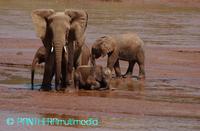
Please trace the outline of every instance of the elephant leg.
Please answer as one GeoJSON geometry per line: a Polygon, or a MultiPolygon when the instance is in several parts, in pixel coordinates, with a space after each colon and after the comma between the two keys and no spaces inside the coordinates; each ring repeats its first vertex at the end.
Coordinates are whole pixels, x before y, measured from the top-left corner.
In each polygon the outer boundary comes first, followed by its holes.
{"type": "Polygon", "coordinates": [[[43,80],[42,84],[41,89],[46,91],[51,90],[51,86],[52,76],[54,64],[54,58],[53,53],[50,53],[47,57],[45,63],[45,67],[44,71],[43,80]]]}
{"type": "Polygon", "coordinates": [[[76,71],[74,74],[74,84],[76,90],[77,88],[77,91],[80,87],[80,76],[76,71]]]}
{"type": "Polygon", "coordinates": [[[134,66],[136,62],[134,61],[129,61],[129,65],[127,70],[125,74],[123,75],[124,77],[127,76],[132,75],[134,66]]]}
{"type": "Polygon", "coordinates": [[[83,45],[82,48],[82,50],[80,58],[81,62],[80,60],[80,65],[88,65],[89,61],[91,56],[90,57],[91,53],[90,55],[90,49],[86,46],[88,45],[83,45]]]}
{"type": "Polygon", "coordinates": [[[82,51],[82,47],[84,44],[85,39],[84,35],[84,31],[80,25],[80,23],[76,22],[74,22],[71,26],[71,27],[74,31],[74,33],[76,44],[76,48],[74,54],[74,62],[75,70],[80,64],[80,56],[82,51]]]}
{"type": "Polygon", "coordinates": [[[39,60],[38,57],[34,57],[31,68],[31,82],[32,88],[31,88],[33,91],[34,87],[34,76],[36,64],[37,64],[39,60]]]}
{"type": "Polygon", "coordinates": [[[118,59],[114,65],[114,69],[117,77],[121,77],[121,72],[119,62],[119,61],[118,59]]]}
{"type": "Polygon", "coordinates": [[[51,73],[51,79],[52,81],[54,74],[55,76],[55,71],[54,73],[55,69],[55,65],[53,63],[53,71],[51,73]]]}
{"type": "MultiPolygon", "coordinates": [[[[119,53],[118,51],[114,51],[114,52],[108,54],[107,65],[108,68],[112,71],[112,70],[115,65],[116,63],[116,65],[120,63],[118,63],[116,62],[120,59],[118,59],[119,53]]],[[[121,72],[120,73],[121,75],[121,72]]]]}
{"type": "Polygon", "coordinates": [[[68,62],[67,67],[68,65],[67,70],[67,81],[66,81],[68,85],[72,85],[73,83],[72,75],[73,71],[74,63],[74,42],[72,41],[70,41],[68,45],[68,62]]]}
{"type": "Polygon", "coordinates": [[[67,52],[63,52],[62,59],[63,57],[62,62],[62,73],[61,71],[62,75],[61,83],[62,81],[62,86],[61,86],[63,89],[66,88],[68,79],[67,76],[67,68],[68,60],[68,56],[67,52]]]}
{"type": "Polygon", "coordinates": [[[139,77],[140,79],[144,79],[145,78],[145,74],[144,63],[139,63],[139,77]]]}
{"type": "Polygon", "coordinates": [[[82,51],[82,47],[80,48],[76,48],[74,54],[74,65],[75,69],[79,66],[80,66],[82,62],[81,63],[82,51]]]}
{"type": "Polygon", "coordinates": [[[139,60],[137,60],[139,67],[139,77],[140,79],[144,79],[145,77],[145,73],[144,60],[145,59],[143,50],[141,50],[137,55],[137,59],[139,60]]]}

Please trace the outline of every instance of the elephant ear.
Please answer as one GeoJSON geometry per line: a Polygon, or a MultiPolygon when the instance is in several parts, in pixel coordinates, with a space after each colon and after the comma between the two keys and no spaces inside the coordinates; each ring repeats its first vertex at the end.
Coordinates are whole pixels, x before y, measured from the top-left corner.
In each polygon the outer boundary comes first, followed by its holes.
{"type": "Polygon", "coordinates": [[[31,15],[33,23],[34,23],[35,29],[38,37],[41,37],[39,38],[44,39],[46,32],[47,25],[47,21],[46,21],[48,17],[54,13],[54,10],[52,9],[39,9],[32,11],[31,15]]]}
{"type": "Polygon", "coordinates": [[[102,52],[102,56],[104,57],[105,56],[109,53],[111,53],[114,49],[114,42],[113,42],[111,37],[110,37],[104,36],[106,37],[101,37],[99,41],[100,43],[100,47],[98,48],[100,48],[102,52]]]}
{"type": "Polygon", "coordinates": [[[74,22],[78,22],[84,31],[85,31],[85,30],[87,26],[88,19],[88,15],[86,11],[82,10],[67,9],[65,10],[65,14],[69,16],[71,18],[70,23],[73,24],[74,22]]]}

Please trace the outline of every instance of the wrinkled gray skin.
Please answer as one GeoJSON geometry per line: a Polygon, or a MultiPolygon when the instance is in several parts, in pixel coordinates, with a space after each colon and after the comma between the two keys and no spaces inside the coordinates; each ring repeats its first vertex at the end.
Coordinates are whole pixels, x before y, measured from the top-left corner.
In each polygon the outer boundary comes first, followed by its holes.
{"type": "MultiPolygon", "coordinates": [[[[43,46],[41,46],[36,52],[33,59],[31,69],[31,79],[32,91],[34,88],[34,78],[35,68],[37,64],[41,64],[41,63],[45,62],[45,56],[47,52],[46,53],[46,48],[43,46]]],[[[81,54],[80,65],[88,65],[90,58],[90,50],[87,45],[83,45],[81,54]]],[[[53,76],[55,72],[53,72],[51,77],[53,77],[53,76]]]]}
{"type": "Polygon", "coordinates": [[[83,44],[84,44],[84,33],[87,26],[88,16],[86,12],[81,10],[66,10],[63,12],[55,12],[54,10],[50,9],[37,9],[32,12],[32,19],[35,26],[38,37],[40,37],[46,49],[45,64],[45,68],[43,80],[41,89],[44,90],[50,90],[51,88],[51,82],[52,78],[53,68],[55,68],[55,87],[57,91],[58,87],[61,83],[61,87],[66,88],[67,84],[71,85],[72,83],[72,75],[74,63],[77,65],[81,53],[83,44]],[[76,56],[75,62],[74,60],[74,56],[76,56]],[[62,81],[60,81],[61,79],[60,78],[62,77],[62,81]]]}
{"type": "Polygon", "coordinates": [[[123,76],[132,75],[133,71],[133,68],[136,62],[139,66],[139,77],[140,79],[144,79],[145,78],[145,74],[144,63],[145,59],[143,46],[143,42],[139,37],[138,35],[133,33],[128,33],[130,34],[124,34],[116,36],[105,36],[101,37],[95,41],[95,42],[92,46],[92,52],[91,50],[92,55],[92,59],[91,61],[94,66],[95,64],[95,59],[97,59],[102,56],[108,55],[107,66],[108,68],[112,70],[114,67],[115,72],[117,77],[121,77],[121,72],[119,62],[119,60],[129,61],[129,65],[126,74],[123,76]]]}
{"type": "Polygon", "coordinates": [[[75,88],[78,89],[109,89],[110,82],[111,78],[111,72],[109,68],[100,66],[91,66],[88,65],[84,66],[79,66],[75,72],[74,74],[74,78],[75,88]]]}

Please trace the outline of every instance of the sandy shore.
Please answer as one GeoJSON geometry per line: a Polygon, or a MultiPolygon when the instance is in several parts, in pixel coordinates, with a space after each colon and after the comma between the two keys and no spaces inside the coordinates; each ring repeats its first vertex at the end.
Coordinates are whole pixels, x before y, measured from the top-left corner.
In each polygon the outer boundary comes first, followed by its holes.
{"type": "MultiPolygon", "coordinates": [[[[147,78],[142,89],[134,91],[134,89],[127,90],[103,91],[102,92],[96,91],[83,91],[68,93],[46,92],[40,92],[36,90],[32,91],[28,89],[13,88],[9,83],[0,85],[0,110],[6,113],[0,117],[2,122],[11,112],[15,114],[20,113],[35,114],[42,116],[46,115],[51,116],[57,114],[58,118],[63,114],[67,116],[86,118],[90,116],[97,117],[102,121],[102,125],[96,129],[103,128],[106,130],[111,129],[119,129],[112,123],[116,123],[116,121],[110,118],[123,118],[122,121],[129,121],[130,124],[133,118],[144,118],[144,120],[151,119],[148,117],[159,117],[168,119],[169,117],[181,119],[192,119],[196,121],[200,119],[200,97],[199,93],[200,87],[200,47],[186,47],[151,45],[145,45],[146,61],[146,70],[147,78]],[[166,96],[173,99],[165,100],[166,96]],[[158,95],[163,97],[161,99],[157,99],[158,95]]],[[[42,45],[39,40],[15,39],[0,39],[1,52],[0,57],[0,63],[1,71],[3,72],[4,67],[11,66],[11,68],[25,68],[30,66],[35,51],[42,45]]],[[[37,129],[65,129],[62,127],[36,127],[32,129],[32,130],[37,129]]],[[[121,86],[125,83],[113,82],[113,85],[121,86]]],[[[122,67],[124,71],[126,68],[126,63],[122,62],[122,67]]],[[[123,122],[120,126],[129,129],[123,122]]],[[[6,76],[2,74],[0,76],[2,80],[6,76]]],[[[74,130],[78,130],[80,128],[71,128],[74,130]]],[[[134,85],[128,88],[135,88],[134,85]]],[[[2,123],[0,126],[5,127],[2,123]]],[[[137,75],[137,71],[135,71],[135,75],[137,75]]],[[[200,129],[198,125],[196,129],[200,129]]]]}

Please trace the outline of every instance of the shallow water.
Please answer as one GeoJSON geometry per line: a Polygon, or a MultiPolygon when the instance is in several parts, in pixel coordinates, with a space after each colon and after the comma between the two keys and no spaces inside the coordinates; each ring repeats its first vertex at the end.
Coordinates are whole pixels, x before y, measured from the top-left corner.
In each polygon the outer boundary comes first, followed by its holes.
{"type": "MultiPolygon", "coordinates": [[[[85,129],[100,130],[129,130],[145,131],[151,129],[165,131],[172,131],[170,130],[177,131],[185,131],[192,130],[196,131],[200,129],[199,121],[198,119],[184,118],[169,117],[149,116],[143,116],[137,117],[139,116],[134,116],[128,117],[130,116],[124,117],[105,117],[107,116],[103,117],[99,120],[99,125],[97,126],[92,126],[90,127],[78,125],[74,126],[70,126],[62,125],[60,129],[67,129],[64,127],[72,127],[85,129]]],[[[89,116],[76,116],[60,114],[53,114],[45,113],[47,114],[20,113],[14,112],[2,111],[0,114],[2,119],[0,119],[1,123],[4,123],[6,128],[9,130],[11,130],[15,128],[15,130],[24,130],[28,129],[32,131],[37,129],[37,126],[32,126],[24,124],[24,126],[23,127],[21,122],[19,125],[15,124],[14,126],[10,126],[6,127],[6,122],[2,121],[3,119],[5,120],[9,117],[15,118],[13,119],[17,121],[18,118],[35,118],[39,119],[46,118],[56,118],[62,120],[74,119],[79,120],[83,120],[81,119],[87,120],[89,116]]],[[[49,125],[52,129],[56,129],[57,126],[49,125]]],[[[47,126],[41,126],[46,128],[43,129],[48,129],[48,124],[47,126]]],[[[94,116],[93,119],[97,119],[94,116]]]]}
{"type": "MultiPolygon", "coordinates": [[[[147,4],[139,5],[131,3],[109,2],[93,2],[90,0],[51,0],[53,1],[45,0],[21,0],[20,2],[13,0],[0,0],[0,38],[8,38],[37,39],[32,25],[30,14],[33,9],[40,8],[52,8],[59,11],[62,11],[66,8],[79,8],[87,10],[89,15],[89,20],[88,27],[86,31],[87,37],[87,41],[90,45],[96,38],[106,34],[117,34],[127,32],[135,32],[139,34],[145,42],[145,44],[156,44],[168,46],[173,46],[200,47],[200,8],[196,7],[179,7],[162,4],[150,5],[147,4]]],[[[108,98],[140,100],[162,102],[190,104],[200,104],[200,95],[199,78],[191,78],[191,76],[177,77],[179,76],[171,77],[164,76],[166,77],[149,77],[143,82],[132,79],[113,80],[112,84],[116,89],[113,91],[90,91],[80,90],[82,91],[72,93],[73,96],[103,98],[108,98]]],[[[187,118],[159,116],[127,116],[125,117],[102,117],[103,124],[99,127],[108,130],[119,130],[123,129],[132,130],[139,130],[143,131],[151,129],[154,130],[174,130],[178,131],[191,130],[199,130],[199,118],[187,118]]],[[[14,90],[22,89],[23,90],[27,90],[31,89],[30,80],[30,71],[29,67],[25,67],[20,65],[16,66],[9,66],[5,64],[0,64],[0,86],[11,88],[14,90]]],[[[74,116],[58,114],[44,114],[31,114],[31,116],[40,117],[50,117],[67,118],[71,117],[76,118],[86,118],[89,116],[74,116]]],[[[35,78],[35,89],[39,89],[41,84],[42,78],[43,68],[37,68],[35,78]]],[[[11,49],[0,49],[0,53],[13,52],[22,52],[25,54],[29,52],[33,53],[33,49],[13,48],[11,49]]],[[[7,117],[10,112],[0,112],[3,117],[7,117]]],[[[124,72],[128,64],[122,64],[122,69],[124,72]]],[[[13,115],[15,116],[20,114],[14,112],[13,115]]],[[[177,67],[177,71],[182,69],[177,67]]],[[[5,125],[4,127],[10,130],[5,125]]]]}
{"type": "Polygon", "coordinates": [[[146,4],[125,3],[117,2],[96,2],[89,0],[50,0],[52,1],[44,0],[33,0],[29,1],[25,0],[18,2],[14,0],[0,0],[0,37],[3,38],[36,38],[36,37],[31,20],[30,14],[33,9],[40,8],[52,8],[58,11],[62,11],[67,8],[75,8],[84,9],[88,11],[89,17],[89,21],[87,31],[87,40],[90,44],[97,38],[103,35],[108,34],[118,34],[126,32],[136,32],[142,37],[146,44],[176,45],[196,46],[200,46],[199,42],[200,30],[199,25],[200,27],[200,8],[196,7],[176,7],[176,5],[171,5],[157,3],[151,5],[151,1],[146,4]]]}
{"type": "MultiPolygon", "coordinates": [[[[122,99],[137,100],[153,102],[153,101],[158,102],[165,103],[163,102],[186,104],[200,104],[200,93],[199,86],[194,86],[184,85],[176,79],[170,78],[148,78],[144,83],[135,79],[113,80],[112,84],[116,89],[112,91],[90,91],[82,90],[75,92],[70,93],[70,96],[86,97],[97,98],[108,98],[122,99]]],[[[96,117],[102,122],[96,127],[72,126],[62,126],[64,125],[54,126],[50,125],[44,126],[39,126],[39,129],[53,129],[66,130],[66,127],[81,129],[94,130],[91,128],[95,128],[97,130],[133,130],[146,131],[150,129],[154,130],[165,131],[185,131],[189,130],[192,131],[196,131],[200,129],[199,123],[200,121],[199,117],[185,115],[177,117],[172,114],[168,116],[158,114],[158,116],[154,115],[137,115],[122,113],[117,113],[113,116],[108,116],[103,111],[103,115],[100,117],[96,117]]],[[[9,88],[12,93],[18,90],[31,90],[30,79],[30,68],[18,67],[0,66],[0,74],[4,73],[4,74],[0,81],[2,87],[9,88]]],[[[1,117],[0,121],[2,121],[0,125],[1,129],[12,130],[14,128],[17,130],[37,130],[38,126],[6,126],[4,120],[10,116],[15,118],[19,117],[50,118],[64,119],[66,120],[70,118],[75,119],[86,119],[89,117],[95,117],[95,113],[88,115],[84,111],[80,114],[69,115],[69,114],[58,114],[49,112],[45,113],[39,113],[23,112],[23,113],[3,111],[1,109],[0,113],[1,117]]],[[[40,88],[42,77],[42,70],[44,69],[40,69],[36,72],[35,90],[40,88]]],[[[1,99],[10,99],[23,100],[31,96],[21,95],[19,94],[14,96],[11,95],[7,96],[1,96],[1,99]]],[[[52,95],[55,97],[53,93],[52,95]]]]}
{"type": "MultiPolygon", "coordinates": [[[[195,103],[200,104],[200,88],[197,84],[197,86],[193,85],[189,85],[188,83],[184,84],[180,78],[180,80],[171,78],[148,78],[145,82],[134,79],[136,78],[131,78],[127,79],[123,78],[125,79],[113,79],[111,82],[111,89],[113,86],[114,90],[115,91],[89,91],[81,90],[78,92],[74,92],[74,96],[82,96],[103,97],[112,98],[138,99],[152,101],[170,102],[177,103],[195,103]]],[[[1,77],[1,81],[0,79],[1,85],[5,87],[19,89],[31,89],[30,78],[31,77],[29,68],[13,67],[15,68],[11,67],[0,66],[0,72],[5,77],[1,77]]],[[[34,89],[36,90],[40,88],[42,80],[43,68],[36,70],[35,77],[35,82],[34,89]]],[[[52,80],[52,87],[54,90],[54,80],[52,80]]]]}

